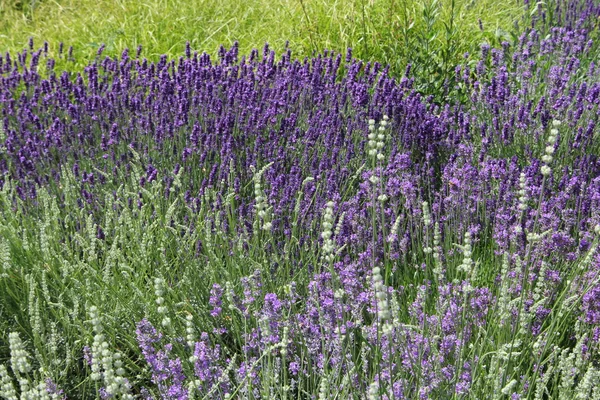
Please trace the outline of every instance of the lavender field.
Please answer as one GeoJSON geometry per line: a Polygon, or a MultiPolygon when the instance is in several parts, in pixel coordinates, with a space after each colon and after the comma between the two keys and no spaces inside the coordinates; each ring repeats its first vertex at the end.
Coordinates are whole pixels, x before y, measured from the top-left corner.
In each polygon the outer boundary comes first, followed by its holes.
{"type": "Polygon", "coordinates": [[[277,54],[268,46],[242,55],[237,42],[212,57],[189,46],[179,58],[145,59],[143,48],[123,49],[120,57],[105,56],[102,45],[85,68],[59,69],[73,58],[73,48],[51,44],[32,40],[21,53],[0,53],[0,399],[191,399],[600,399],[600,34],[600,3],[594,0],[561,1],[548,8],[525,3],[530,20],[513,39],[495,45],[484,42],[439,85],[440,93],[422,93],[410,62],[403,75],[394,74],[387,64],[355,58],[352,49],[325,50],[311,57],[296,57],[291,50],[277,54]]]}

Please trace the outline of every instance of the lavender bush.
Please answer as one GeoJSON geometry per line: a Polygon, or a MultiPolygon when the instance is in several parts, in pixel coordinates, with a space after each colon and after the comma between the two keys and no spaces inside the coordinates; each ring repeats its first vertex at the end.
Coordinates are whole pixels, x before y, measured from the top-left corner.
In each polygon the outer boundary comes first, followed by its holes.
{"type": "Polygon", "coordinates": [[[0,193],[0,396],[9,399],[117,398],[130,399],[333,399],[600,398],[600,253],[600,150],[597,124],[600,87],[594,57],[598,52],[593,24],[598,8],[556,8],[560,23],[549,30],[539,21],[514,42],[495,48],[483,44],[479,64],[456,68],[457,89],[468,94],[465,104],[438,104],[415,91],[410,74],[396,79],[382,66],[328,51],[312,59],[294,60],[289,52],[277,59],[268,47],[240,58],[236,47],[221,51],[218,61],[189,51],[182,58],[151,63],[125,50],[119,60],[99,57],[80,74],[58,73],[43,49],[1,56],[0,92],[2,189],[0,193]]]}

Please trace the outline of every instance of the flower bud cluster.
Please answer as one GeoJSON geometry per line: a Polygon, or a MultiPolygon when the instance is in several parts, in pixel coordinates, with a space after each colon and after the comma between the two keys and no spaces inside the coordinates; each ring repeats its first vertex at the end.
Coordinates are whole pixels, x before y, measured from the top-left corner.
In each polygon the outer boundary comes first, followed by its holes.
{"type": "Polygon", "coordinates": [[[510,304],[509,281],[509,276],[508,276],[510,264],[509,261],[509,257],[507,253],[503,253],[503,258],[501,270],[501,280],[500,293],[498,299],[498,303],[499,325],[502,326],[509,320],[510,315],[509,302],[510,304]]]}
{"type": "Polygon", "coordinates": [[[254,181],[255,205],[258,217],[262,223],[261,229],[269,232],[272,226],[270,215],[271,209],[268,205],[266,195],[262,188],[261,181],[262,176],[266,170],[274,163],[272,162],[263,167],[259,172],[256,172],[254,168],[251,169],[254,173],[253,179],[254,181]]]}
{"type": "Polygon", "coordinates": [[[225,296],[228,302],[228,309],[233,310],[237,309],[236,305],[235,304],[235,292],[233,286],[233,284],[229,281],[228,280],[225,284],[225,296]]]}
{"type": "Polygon", "coordinates": [[[377,382],[374,382],[369,385],[368,394],[368,399],[371,400],[378,400],[380,399],[379,390],[379,386],[377,382]]]}
{"type": "MultiPolygon", "coordinates": [[[[544,291],[546,290],[547,284],[546,274],[548,269],[548,263],[542,261],[540,270],[538,274],[538,278],[535,284],[534,289],[533,299],[536,303],[541,300],[542,300],[544,295],[544,291]]],[[[532,307],[532,311],[538,308],[536,304],[532,307]]]]}
{"type": "Polygon", "coordinates": [[[541,169],[542,176],[547,176],[551,174],[551,169],[549,166],[553,160],[553,155],[555,151],[555,145],[557,140],[558,130],[557,128],[561,125],[561,121],[555,120],[552,123],[553,127],[550,131],[550,135],[545,149],[545,154],[541,157],[544,164],[541,169]]]}
{"type": "Polygon", "coordinates": [[[333,231],[332,233],[333,223],[333,209],[334,205],[335,205],[333,201],[329,201],[326,206],[323,218],[323,232],[320,234],[324,242],[323,245],[323,259],[325,263],[329,263],[333,261],[334,255],[334,243],[332,239],[333,231]]]}
{"type": "Polygon", "coordinates": [[[260,181],[256,180],[254,185],[255,193],[255,200],[256,202],[255,207],[257,211],[257,215],[265,222],[261,229],[267,230],[271,227],[269,222],[265,221],[265,217],[267,216],[267,205],[266,198],[262,189],[260,181]]]}
{"type": "Polygon", "coordinates": [[[321,380],[319,387],[319,389],[318,400],[325,400],[329,398],[328,393],[329,395],[329,377],[326,375],[324,375],[321,380]]]}
{"type": "Polygon", "coordinates": [[[280,352],[281,356],[285,358],[287,356],[288,352],[289,332],[289,327],[285,326],[283,329],[282,339],[280,343],[280,352]]]}
{"type": "Polygon", "coordinates": [[[91,366],[92,370],[92,379],[98,381],[103,378],[106,393],[110,396],[119,396],[123,399],[134,399],[129,393],[130,388],[127,379],[124,377],[125,373],[122,360],[122,354],[118,352],[112,353],[106,340],[97,307],[92,305],[89,310],[89,314],[95,335],[92,347],[92,362],[91,366]]]}
{"type": "Polygon", "coordinates": [[[28,360],[29,355],[25,349],[24,345],[19,336],[18,332],[11,332],[9,335],[9,345],[11,356],[11,364],[12,368],[15,373],[19,372],[20,373],[25,374],[31,371],[32,367],[28,360]]]}
{"type": "Polygon", "coordinates": [[[91,350],[92,354],[91,368],[92,370],[91,379],[97,381],[101,379],[101,364],[100,357],[103,349],[108,347],[108,344],[103,333],[103,329],[99,315],[98,310],[96,306],[90,306],[89,313],[94,333],[94,337],[91,350]]]}
{"type": "Polygon", "coordinates": [[[5,278],[9,277],[8,273],[11,269],[11,257],[10,246],[8,242],[3,239],[0,243],[0,271],[2,271],[0,274],[0,278],[5,278]]]}
{"type": "Polygon", "coordinates": [[[395,221],[390,230],[390,234],[388,235],[387,242],[390,243],[396,240],[397,238],[398,233],[399,225],[401,218],[398,216],[397,216],[395,221]]]}
{"type": "Polygon", "coordinates": [[[339,236],[342,228],[346,213],[344,212],[343,211],[339,218],[335,229],[334,234],[337,238],[339,236]]]}
{"type": "Polygon", "coordinates": [[[369,149],[368,154],[372,157],[376,157],[380,161],[384,159],[385,157],[381,152],[384,146],[384,142],[386,138],[386,129],[388,124],[389,118],[387,115],[384,115],[382,121],[381,121],[376,134],[375,129],[375,120],[369,118],[368,125],[369,123],[368,145],[369,149]]]}
{"type": "Polygon", "coordinates": [[[0,364],[0,397],[4,398],[8,400],[18,400],[17,394],[15,389],[11,378],[8,373],[7,369],[4,364],[0,364]]]}
{"type": "Polygon", "coordinates": [[[193,321],[193,317],[191,313],[186,316],[186,323],[185,321],[186,329],[186,341],[188,345],[190,348],[194,348],[196,339],[194,334],[195,332],[193,321]]]}
{"type": "MultiPolygon", "coordinates": [[[[427,227],[431,225],[432,220],[431,219],[431,215],[429,211],[429,205],[427,201],[423,201],[425,202],[422,202],[423,222],[424,222],[425,229],[427,229],[427,227]]],[[[433,250],[429,245],[425,246],[423,250],[425,254],[430,254],[434,251],[433,250]]],[[[428,240],[426,237],[426,242],[428,242],[428,240]]]]}
{"type": "Polygon", "coordinates": [[[519,192],[518,190],[519,198],[519,203],[518,208],[523,211],[527,209],[527,203],[529,199],[527,195],[526,186],[526,177],[524,172],[521,172],[519,179],[519,192]]]}
{"type": "Polygon", "coordinates": [[[384,285],[383,280],[381,273],[381,269],[378,267],[374,267],[372,272],[374,285],[375,295],[377,299],[377,312],[380,320],[384,321],[388,320],[390,316],[389,305],[387,299],[387,292],[384,285]]]}
{"type": "MultiPolygon", "coordinates": [[[[29,305],[28,309],[32,327],[32,332],[35,337],[41,337],[42,333],[42,321],[40,312],[39,299],[36,295],[37,283],[33,275],[29,274],[27,277],[29,285],[29,295],[28,297],[29,305]]],[[[44,278],[44,270],[42,273],[42,278],[44,278]]],[[[46,299],[49,299],[49,296],[47,295],[46,299]]]]}
{"type": "Polygon", "coordinates": [[[462,264],[458,268],[459,270],[464,272],[468,275],[470,275],[472,271],[473,262],[472,258],[471,233],[467,231],[464,238],[464,245],[462,246],[463,254],[463,260],[462,264]]]}
{"type": "Polygon", "coordinates": [[[429,205],[427,201],[423,201],[422,204],[423,218],[424,224],[426,227],[430,225],[431,225],[432,220],[431,219],[431,215],[429,211],[429,205]]]}
{"type": "Polygon", "coordinates": [[[441,259],[441,233],[438,221],[434,225],[433,248],[434,269],[434,273],[437,277],[440,282],[443,278],[443,269],[441,259]]]}
{"type": "Polygon", "coordinates": [[[586,335],[582,337],[579,337],[574,349],[565,348],[561,352],[559,358],[558,365],[557,365],[560,372],[560,380],[559,387],[561,393],[569,393],[575,384],[575,381],[578,377],[581,371],[581,365],[583,364],[582,346],[587,337],[586,335]]]}
{"type": "Polygon", "coordinates": [[[21,393],[19,399],[22,400],[50,400],[59,399],[55,394],[51,397],[47,390],[45,382],[42,381],[35,385],[31,385],[27,379],[21,378],[19,380],[21,393]]]}
{"type": "Polygon", "coordinates": [[[385,193],[382,194],[378,196],[378,201],[382,202],[380,203],[385,203],[389,198],[385,193]]]}
{"type": "Polygon", "coordinates": [[[369,177],[369,181],[374,185],[375,185],[380,182],[380,178],[375,174],[373,174],[369,177]]]}
{"type": "MultiPolygon", "coordinates": [[[[540,400],[544,399],[547,391],[547,386],[550,380],[550,378],[554,377],[555,368],[554,365],[550,364],[542,375],[541,373],[536,380],[536,390],[534,396],[534,400],[540,400]]],[[[554,351],[556,353],[556,347],[554,351]]]]}
{"type": "Polygon", "coordinates": [[[119,352],[111,353],[108,349],[104,349],[102,355],[102,362],[104,370],[104,381],[106,386],[105,390],[110,395],[116,396],[121,395],[121,398],[126,399],[133,399],[129,393],[129,387],[128,382],[124,376],[125,372],[123,367],[122,356],[119,352]]]}
{"type": "Polygon", "coordinates": [[[501,391],[502,394],[507,395],[511,394],[512,391],[515,387],[517,383],[517,381],[515,378],[505,385],[505,386],[501,391]]]}
{"type": "Polygon", "coordinates": [[[163,296],[164,294],[164,279],[157,277],[154,281],[155,294],[157,297],[155,301],[158,306],[157,312],[163,316],[162,323],[163,326],[166,327],[171,325],[171,319],[166,315],[167,311],[167,307],[164,304],[165,300],[163,296]]]}
{"type": "Polygon", "coordinates": [[[538,234],[539,233],[528,232],[526,236],[528,242],[533,243],[539,242],[547,236],[552,232],[551,230],[547,230],[543,232],[538,234]]]}
{"type": "Polygon", "coordinates": [[[598,386],[598,382],[600,382],[600,371],[592,364],[587,366],[587,370],[585,374],[577,386],[575,390],[575,399],[580,400],[585,400],[589,398],[596,399],[600,394],[600,390],[598,386]]]}

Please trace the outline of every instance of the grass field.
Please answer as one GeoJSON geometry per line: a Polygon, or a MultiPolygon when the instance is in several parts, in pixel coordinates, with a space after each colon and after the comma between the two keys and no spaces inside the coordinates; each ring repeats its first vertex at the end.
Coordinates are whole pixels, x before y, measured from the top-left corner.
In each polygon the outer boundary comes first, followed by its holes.
{"type": "Polygon", "coordinates": [[[600,4],[592,0],[522,3],[442,1],[438,2],[227,2],[42,1],[2,3],[0,45],[11,53],[0,53],[0,398],[11,400],[96,399],[369,399],[600,399],[600,116],[599,31],[600,4]]]}
{"type": "Polygon", "coordinates": [[[482,42],[497,45],[506,40],[511,41],[526,22],[524,5],[518,0],[504,1],[500,7],[494,0],[457,0],[449,1],[427,0],[338,0],[334,1],[290,0],[267,1],[259,0],[218,2],[198,0],[189,1],[163,0],[107,0],[19,1],[9,0],[0,17],[0,51],[19,51],[25,47],[30,37],[40,44],[44,41],[50,42],[50,55],[56,56],[59,42],[74,47],[75,62],[64,67],[75,71],[94,58],[99,47],[105,43],[105,55],[118,56],[125,47],[132,51],[143,45],[143,56],[155,61],[163,54],[178,58],[185,50],[186,42],[190,42],[192,50],[216,56],[220,46],[230,47],[235,41],[239,42],[241,54],[247,54],[254,48],[261,49],[267,41],[279,55],[286,49],[286,42],[296,58],[304,58],[327,49],[344,53],[348,47],[353,48],[354,56],[363,60],[389,64],[397,76],[403,75],[407,64],[411,63],[421,91],[436,95],[446,78],[452,79],[455,66],[463,61],[464,53],[476,55],[482,42]]]}

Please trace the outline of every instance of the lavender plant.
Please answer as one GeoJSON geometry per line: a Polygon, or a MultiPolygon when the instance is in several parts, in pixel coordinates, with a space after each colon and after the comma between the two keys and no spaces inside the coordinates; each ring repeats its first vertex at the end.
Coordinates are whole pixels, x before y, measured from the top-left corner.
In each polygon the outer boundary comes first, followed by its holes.
{"type": "Polygon", "coordinates": [[[597,398],[600,327],[600,181],[595,64],[578,61],[596,48],[587,7],[579,25],[557,27],[543,39],[535,26],[520,38],[517,46],[484,47],[476,71],[461,67],[456,76],[470,95],[467,105],[438,105],[417,93],[409,75],[397,81],[386,68],[329,52],[298,62],[287,52],[278,60],[268,47],[239,58],[237,47],[221,51],[218,61],[199,54],[153,63],[125,52],[120,59],[97,59],[76,75],[51,71],[47,78],[37,72],[43,50],[0,58],[0,109],[4,139],[1,152],[0,239],[0,396],[7,398],[265,399],[402,398],[597,398]]]}

